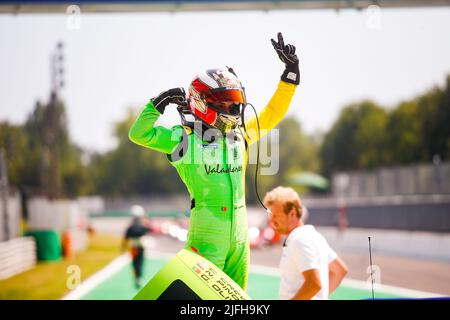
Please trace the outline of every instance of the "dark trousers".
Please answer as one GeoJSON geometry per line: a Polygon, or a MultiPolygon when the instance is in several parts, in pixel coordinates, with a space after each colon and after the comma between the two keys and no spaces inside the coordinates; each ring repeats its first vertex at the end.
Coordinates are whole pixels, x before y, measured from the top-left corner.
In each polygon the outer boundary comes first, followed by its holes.
{"type": "Polygon", "coordinates": [[[132,249],[132,263],[134,271],[136,278],[140,278],[142,275],[142,270],[144,259],[144,251],[142,247],[137,247],[132,249]]]}

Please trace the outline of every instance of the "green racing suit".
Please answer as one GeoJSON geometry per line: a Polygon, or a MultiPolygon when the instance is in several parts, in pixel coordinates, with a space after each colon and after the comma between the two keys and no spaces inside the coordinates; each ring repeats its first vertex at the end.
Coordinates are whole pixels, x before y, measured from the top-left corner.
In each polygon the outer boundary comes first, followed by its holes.
{"type": "Polygon", "coordinates": [[[175,168],[188,190],[191,200],[191,212],[186,249],[197,252],[220,268],[245,290],[246,289],[250,255],[245,197],[245,170],[248,159],[247,146],[257,141],[259,136],[262,136],[276,126],[286,113],[297,86],[280,80],[277,89],[270,101],[259,115],[260,135],[258,135],[256,116],[245,121],[246,133],[238,127],[232,140],[223,135],[211,143],[206,142],[189,127],[179,125],[169,128],[154,125],[160,114],[151,101],[147,104],[129,131],[129,139],[139,145],[167,154],[169,161],[175,168]]]}

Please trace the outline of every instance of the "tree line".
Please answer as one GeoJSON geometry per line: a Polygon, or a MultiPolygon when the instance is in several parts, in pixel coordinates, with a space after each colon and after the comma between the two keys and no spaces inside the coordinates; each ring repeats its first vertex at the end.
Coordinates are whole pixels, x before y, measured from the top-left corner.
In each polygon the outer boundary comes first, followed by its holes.
{"type": "Polygon", "coordinates": [[[321,146],[320,155],[322,162],[322,172],[329,177],[333,172],[341,170],[370,169],[381,166],[401,165],[421,162],[425,163],[430,162],[434,159],[448,160],[450,156],[450,77],[449,74],[443,87],[436,86],[421,94],[409,100],[403,101],[390,109],[368,100],[348,105],[341,112],[338,118],[326,134],[321,146]]]}
{"type": "MultiPolygon", "coordinates": [[[[64,104],[53,96],[47,104],[37,102],[24,124],[12,124],[6,121],[0,122],[0,148],[5,150],[10,185],[27,194],[42,194],[55,197],[73,197],[82,195],[97,194],[110,196],[140,194],[173,194],[186,192],[185,188],[173,167],[169,163],[165,155],[134,145],[128,138],[128,131],[140,110],[130,109],[125,118],[115,124],[113,133],[118,142],[116,148],[104,153],[89,153],[78,146],[72,141],[67,129],[67,121],[64,104]]],[[[327,133],[310,135],[306,134],[297,118],[287,117],[279,125],[279,170],[277,175],[259,176],[258,187],[261,194],[276,185],[289,185],[292,175],[299,172],[310,171],[329,177],[338,170],[370,169],[380,166],[398,165],[421,162],[430,162],[437,157],[445,162],[450,156],[450,74],[443,87],[436,86],[417,96],[391,107],[385,107],[373,101],[365,100],[345,106],[327,133]]],[[[254,165],[249,165],[246,174],[248,202],[256,202],[254,187],[255,170],[254,165]]]]}

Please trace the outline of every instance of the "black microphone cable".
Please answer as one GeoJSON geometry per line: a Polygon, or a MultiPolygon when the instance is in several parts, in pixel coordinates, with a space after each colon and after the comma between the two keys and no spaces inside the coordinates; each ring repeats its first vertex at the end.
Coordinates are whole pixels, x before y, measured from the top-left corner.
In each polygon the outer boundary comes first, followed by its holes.
{"type": "Polygon", "coordinates": [[[258,173],[260,158],[260,137],[261,139],[260,131],[260,127],[258,114],[254,106],[250,103],[247,103],[243,105],[243,107],[241,117],[241,119],[242,125],[247,136],[250,137],[247,132],[244,119],[245,108],[249,105],[251,106],[254,112],[257,124],[258,133],[257,146],[257,159],[255,171],[255,176],[254,180],[255,190],[258,200],[261,205],[265,210],[268,214],[272,214],[272,213],[263,203],[259,195],[258,188],[258,183],[257,181],[258,177],[258,173]]]}

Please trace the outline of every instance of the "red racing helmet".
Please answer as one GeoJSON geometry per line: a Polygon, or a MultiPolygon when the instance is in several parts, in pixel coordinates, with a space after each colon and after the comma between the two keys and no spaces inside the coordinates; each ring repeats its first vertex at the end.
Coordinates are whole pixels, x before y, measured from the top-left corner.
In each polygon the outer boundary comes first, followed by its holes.
{"type": "Polygon", "coordinates": [[[246,103],[245,91],[236,75],[232,69],[211,69],[203,73],[196,76],[191,83],[189,89],[189,103],[188,107],[191,113],[198,119],[199,119],[208,126],[218,129],[224,132],[228,130],[236,128],[240,124],[242,108],[246,103]]]}

